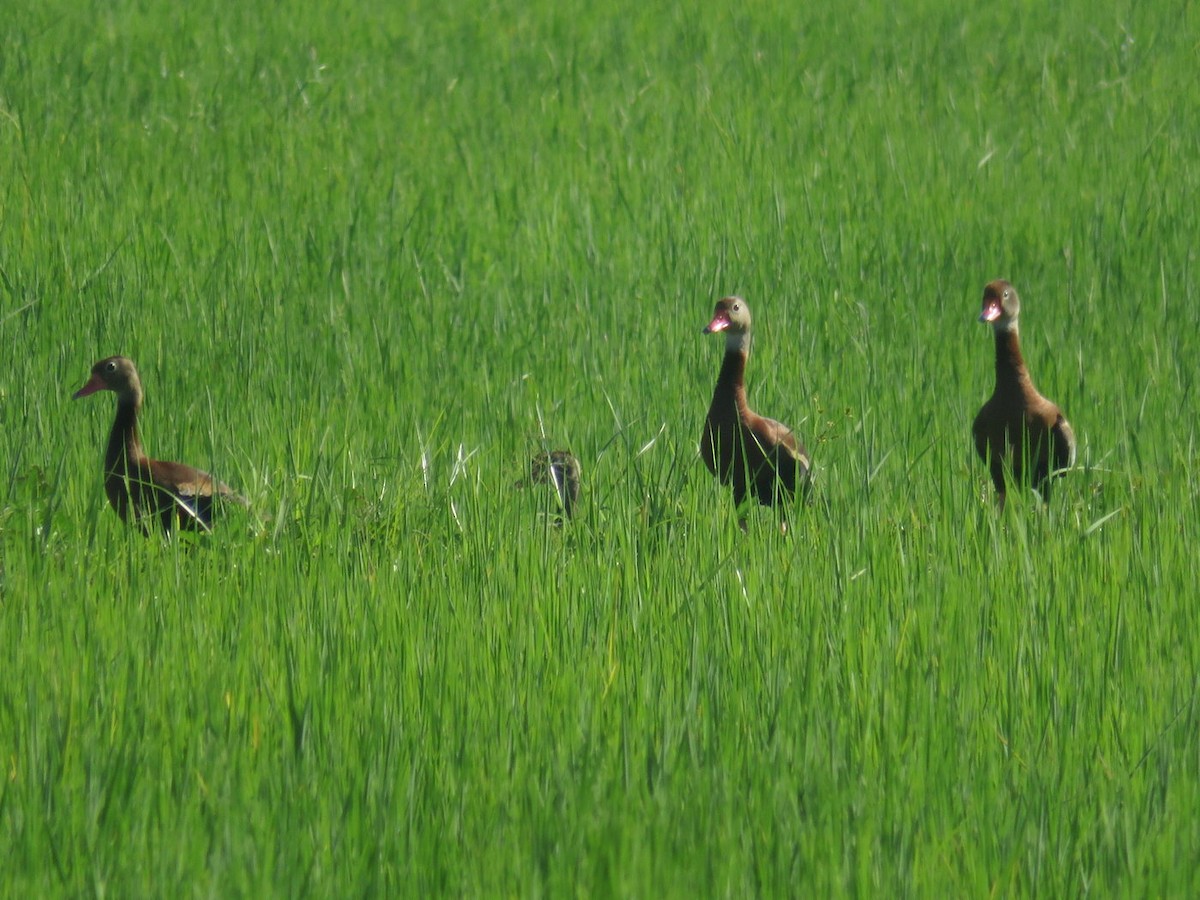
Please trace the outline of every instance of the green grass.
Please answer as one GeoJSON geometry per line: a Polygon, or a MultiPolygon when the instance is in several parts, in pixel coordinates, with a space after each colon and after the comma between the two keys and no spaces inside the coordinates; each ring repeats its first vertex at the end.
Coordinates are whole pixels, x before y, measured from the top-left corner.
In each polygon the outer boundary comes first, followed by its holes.
{"type": "Polygon", "coordinates": [[[801,11],[791,2],[661,11],[653,4],[466,3],[80,4],[51,0],[10,9],[0,45],[0,329],[9,351],[0,378],[0,894],[27,895],[1043,895],[1193,896],[1200,892],[1200,624],[1194,571],[1200,528],[1196,378],[1200,339],[1196,10],[1186,3],[968,9],[940,0],[801,11]],[[743,293],[755,310],[757,341],[748,376],[752,404],[797,427],[814,454],[821,498],[784,537],[764,510],[741,535],[731,503],[698,461],[697,440],[722,350],[699,333],[719,295],[743,293]],[[69,402],[96,359],[117,352],[137,360],[147,392],[143,434],[150,454],[210,468],[253,500],[254,515],[231,517],[210,540],[147,541],[121,526],[104,501],[99,463],[112,397],[69,402]],[[1024,349],[1037,385],[1068,412],[1081,448],[1049,511],[1018,495],[998,517],[968,429],[992,382],[991,337],[975,320],[983,284],[999,276],[1022,292],[1024,349]],[[584,463],[581,515],[560,531],[545,517],[546,495],[512,489],[536,450],[564,446],[584,463]]]}

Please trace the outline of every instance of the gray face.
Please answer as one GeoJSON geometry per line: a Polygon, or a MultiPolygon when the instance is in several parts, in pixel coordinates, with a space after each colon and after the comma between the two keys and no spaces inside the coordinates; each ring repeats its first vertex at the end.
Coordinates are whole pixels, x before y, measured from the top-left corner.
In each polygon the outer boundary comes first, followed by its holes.
{"type": "Polygon", "coordinates": [[[1016,323],[1019,313],[1020,304],[1016,291],[1007,281],[998,280],[990,283],[985,287],[979,321],[991,324],[999,330],[1008,330],[1016,323]]]}

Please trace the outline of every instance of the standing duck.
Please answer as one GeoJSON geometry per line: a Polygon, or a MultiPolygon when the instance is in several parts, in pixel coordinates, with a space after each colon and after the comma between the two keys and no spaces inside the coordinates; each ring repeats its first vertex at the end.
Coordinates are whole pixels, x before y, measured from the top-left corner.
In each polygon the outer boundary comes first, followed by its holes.
{"type": "MultiPolygon", "coordinates": [[[[740,511],[748,493],[762,505],[775,506],[782,499],[793,500],[798,482],[807,492],[811,467],[810,457],[791,429],[777,421],[755,414],[747,404],[744,379],[751,339],[751,314],[744,299],[732,296],[717,301],[712,319],[702,333],[725,333],[725,353],[701,437],[701,454],[708,469],[724,484],[732,482],[734,502],[740,511]]],[[[746,531],[745,515],[740,515],[739,526],[746,531]]],[[[786,530],[786,518],[780,526],[786,530]]]]}
{"type": "Polygon", "coordinates": [[[997,280],[985,286],[979,320],[991,324],[994,333],[996,378],[994,392],[974,419],[973,434],[977,453],[989,467],[1001,511],[1004,507],[1007,469],[1016,483],[1032,485],[1044,500],[1048,501],[1052,477],[1071,467],[1075,458],[1075,440],[1072,429],[1059,408],[1036,390],[1023,360],[1018,333],[1020,302],[1016,290],[1007,281],[997,280]]]}
{"type": "Polygon", "coordinates": [[[215,500],[230,501],[245,505],[246,501],[228,487],[204,472],[183,464],[149,459],[143,451],[138,434],[137,420],[144,394],[134,363],[125,357],[114,356],[97,362],[92,369],[89,381],[72,396],[76,399],[109,389],[117,394],[116,415],[105,454],[105,490],[111,505],[124,522],[131,516],[145,534],[151,530],[150,519],[157,518],[164,531],[169,532],[176,522],[181,529],[210,531],[215,500]]]}

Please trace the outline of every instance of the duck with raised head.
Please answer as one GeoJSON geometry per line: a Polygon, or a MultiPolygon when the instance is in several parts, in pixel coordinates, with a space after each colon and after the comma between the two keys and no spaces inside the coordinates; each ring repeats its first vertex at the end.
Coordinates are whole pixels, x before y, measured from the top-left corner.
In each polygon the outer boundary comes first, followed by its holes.
{"type": "MultiPolygon", "coordinates": [[[[748,495],[766,506],[782,506],[781,501],[794,499],[798,486],[807,493],[811,470],[810,456],[791,429],[779,422],[754,413],[747,403],[744,379],[751,341],[751,315],[746,300],[731,295],[717,302],[710,322],[703,330],[704,334],[725,333],[725,353],[701,436],[701,455],[710,472],[723,484],[732,483],[734,501],[740,512],[748,495]]],[[[745,516],[740,514],[739,524],[743,531],[747,528],[745,516]]],[[[786,530],[786,518],[782,518],[780,526],[786,530]]]]}
{"type": "Polygon", "coordinates": [[[230,488],[207,473],[183,464],[149,459],[141,447],[137,421],[143,398],[139,375],[133,362],[125,357],[112,356],[93,365],[89,381],[72,396],[76,399],[104,390],[117,394],[116,414],[104,458],[105,488],[110,504],[123,521],[133,520],[145,534],[150,532],[154,518],[167,533],[177,524],[180,529],[210,531],[216,501],[230,501],[246,506],[246,501],[230,488]]]}
{"type": "Polygon", "coordinates": [[[1021,352],[1018,329],[1020,300],[1014,287],[1005,280],[996,280],[985,286],[979,321],[992,325],[995,341],[995,386],[992,394],[979,411],[973,423],[973,433],[976,450],[989,469],[996,490],[1000,510],[1004,507],[1007,480],[1034,487],[1043,499],[1048,502],[1052,477],[1060,475],[1074,464],[1076,446],[1073,431],[1058,406],[1040,394],[1033,384],[1021,352]]]}

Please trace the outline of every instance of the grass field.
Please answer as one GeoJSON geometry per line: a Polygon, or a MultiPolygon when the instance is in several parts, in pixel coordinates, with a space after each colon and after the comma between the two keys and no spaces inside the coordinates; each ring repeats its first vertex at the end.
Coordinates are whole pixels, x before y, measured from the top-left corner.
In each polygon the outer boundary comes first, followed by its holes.
{"type": "Polygon", "coordinates": [[[0,380],[0,889],[3,896],[432,896],[1197,896],[1200,892],[1200,606],[1197,602],[1200,115],[1196,7],[1186,2],[968,8],[942,0],[890,4],[704,4],[703,12],[639,3],[144,3],[17,2],[0,40],[0,331],[9,350],[0,380]],[[765,510],[740,534],[732,503],[699,462],[696,443],[721,356],[721,339],[700,335],[716,297],[737,292],[755,309],[757,340],[747,376],[753,405],[797,427],[814,455],[820,499],[782,536],[765,510]],[[997,516],[969,422],[993,385],[991,333],[976,321],[983,284],[1003,276],[1022,292],[1024,349],[1036,383],[1073,421],[1080,457],[1047,510],[1019,495],[997,516]],[[96,358],[132,356],[148,392],[142,432],[150,454],[212,469],[253,501],[208,539],[146,540],[122,525],[103,499],[100,453],[114,412],[110,393],[71,403],[96,358]],[[573,524],[551,527],[543,493],[513,490],[535,451],[569,446],[583,462],[584,500],[573,524]]]}

